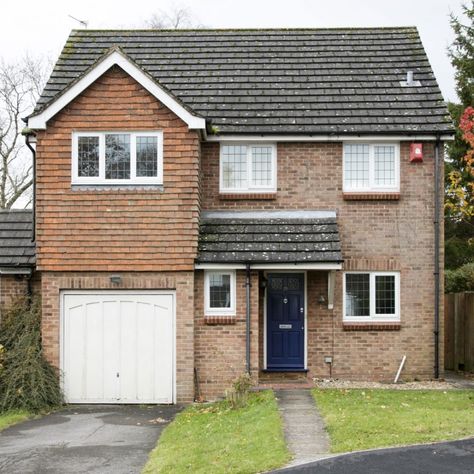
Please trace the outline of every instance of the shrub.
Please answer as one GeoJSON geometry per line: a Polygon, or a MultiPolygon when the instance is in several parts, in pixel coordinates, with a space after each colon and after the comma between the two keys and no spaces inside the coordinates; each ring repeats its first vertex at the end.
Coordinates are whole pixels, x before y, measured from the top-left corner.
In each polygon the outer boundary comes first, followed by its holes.
{"type": "Polygon", "coordinates": [[[227,399],[230,403],[233,409],[240,408],[246,406],[248,401],[250,388],[253,386],[253,380],[249,374],[245,373],[240,376],[234,380],[231,390],[227,392],[227,399]]]}
{"type": "Polygon", "coordinates": [[[40,412],[62,404],[63,398],[59,383],[59,378],[57,372],[45,359],[42,352],[40,327],[41,321],[40,303],[38,299],[31,301],[27,298],[20,298],[11,305],[3,314],[0,329],[0,344],[3,348],[0,375],[0,411],[23,409],[33,412],[40,412]]]}
{"type": "Polygon", "coordinates": [[[474,263],[469,263],[462,266],[455,270],[446,270],[445,275],[445,293],[452,293],[468,291],[474,291],[474,263]]]}

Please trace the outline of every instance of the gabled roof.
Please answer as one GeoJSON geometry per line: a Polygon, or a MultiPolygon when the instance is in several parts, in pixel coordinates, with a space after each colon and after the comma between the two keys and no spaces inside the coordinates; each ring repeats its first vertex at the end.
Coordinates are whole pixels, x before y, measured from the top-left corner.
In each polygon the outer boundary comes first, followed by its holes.
{"type": "Polygon", "coordinates": [[[37,105],[35,114],[52,102],[111,48],[119,47],[137,66],[196,114],[209,119],[220,134],[414,134],[451,133],[452,128],[443,99],[416,28],[412,27],[393,28],[229,30],[73,30],[37,105]],[[403,86],[408,71],[412,71],[420,86],[403,86]]]}
{"type": "Polygon", "coordinates": [[[35,245],[32,241],[32,210],[2,210],[0,213],[0,273],[23,273],[33,267],[35,263],[35,245]]]}
{"type": "Polygon", "coordinates": [[[211,263],[215,264],[224,263],[295,264],[320,263],[342,263],[341,246],[335,212],[325,211],[292,211],[213,211],[203,212],[201,216],[197,264],[211,263]]]}
{"type": "Polygon", "coordinates": [[[186,123],[192,129],[206,129],[205,119],[192,112],[189,108],[164,87],[160,85],[158,81],[141,68],[134,63],[134,61],[125,54],[115,45],[101,57],[87,68],[86,70],[64,88],[54,97],[41,106],[38,104],[33,114],[29,117],[28,124],[31,129],[44,129],[48,120],[56,114],[110,68],[115,65],[119,66],[131,76],[186,123]]]}

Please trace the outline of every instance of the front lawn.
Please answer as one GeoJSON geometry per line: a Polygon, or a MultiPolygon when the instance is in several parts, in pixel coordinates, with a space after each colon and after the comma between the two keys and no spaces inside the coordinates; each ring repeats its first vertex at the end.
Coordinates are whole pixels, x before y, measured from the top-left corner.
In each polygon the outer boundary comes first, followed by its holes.
{"type": "Polygon", "coordinates": [[[456,439],[474,435],[474,390],[450,390],[446,391],[430,390],[343,389],[314,389],[313,393],[316,403],[324,418],[331,441],[331,452],[344,452],[382,447],[456,439]]]}
{"type": "Polygon", "coordinates": [[[248,406],[233,410],[227,401],[210,404],[190,406],[177,416],[173,422],[165,429],[156,447],[152,452],[143,473],[229,473],[257,473],[284,465],[291,458],[284,441],[281,419],[273,392],[267,391],[250,394],[248,406]]]}
{"type": "Polygon", "coordinates": [[[26,420],[32,416],[30,413],[25,410],[13,410],[5,413],[0,413],[0,431],[12,425],[22,421],[26,420]]]}

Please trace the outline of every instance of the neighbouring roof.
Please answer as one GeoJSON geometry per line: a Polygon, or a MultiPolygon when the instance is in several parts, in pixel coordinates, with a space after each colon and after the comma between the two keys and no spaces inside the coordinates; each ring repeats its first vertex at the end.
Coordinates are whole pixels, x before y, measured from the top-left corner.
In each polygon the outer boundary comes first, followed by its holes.
{"type": "Polygon", "coordinates": [[[208,211],[201,214],[197,263],[338,263],[342,262],[341,248],[335,212],[323,211],[208,211]]]}
{"type": "Polygon", "coordinates": [[[118,47],[158,83],[167,89],[188,108],[208,119],[221,134],[371,134],[375,133],[394,134],[451,133],[452,128],[442,96],[416,28],[412,27],[391,28],[219,30],[73,30],[58,60],[51,76],[37,104],[35,114],[39,113],[113,47],[118,47]],[[408,71],[414,71],[414,80],[421,82],[419,86],[403,86],[408,71]]]}
{"type": "Polygon", "coordinates": [[[32,210],[11,210],[0,212],[0,273],[2,270],[13,273],[17,270],[33,267],[35,263],[35,244],[32,240],[32,210]]]}

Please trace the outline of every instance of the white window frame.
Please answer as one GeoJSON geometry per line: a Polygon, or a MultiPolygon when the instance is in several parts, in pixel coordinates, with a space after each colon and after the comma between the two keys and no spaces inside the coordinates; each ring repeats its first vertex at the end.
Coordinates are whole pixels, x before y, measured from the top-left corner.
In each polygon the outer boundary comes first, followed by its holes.
{"type": "Polygon", "coordinates": [[[235,270],[220,270],[204,271],[204,298],[205,316],[234,316],[236,313],[236,274],[235,270]],[[230,308],[210,308],[210,276],[215,274],[222,275],[230,275],[230,308]]]}
{"type": "Polygon", "coordinates": [[[400,272],[386,272],[378,271],[374,272],[368,271],[352,271],[350,272],[344,272],[343,277],[343,320],[346,322],[400,322],[400,272]],[[369,274],[369,296],[370,314],[367,316],[351,316],[346,314],[346,274],[369,274]],[[376,314],[376,291],[375,280],[377,276],[395,276],[395,314],[376,314]]]}
{"type": "Polygon", "coordinates": [[[343,192],[359,193],[376,192],[400,192],[400,142],[365,142],[345,141],[343,144],[343,166],[342,170],[343,192]],[[345,177],[346,160],[345,151],[346,145],[369,145],[369,186],[365,187],[352,187],[346,182],[345,177]],[[392,186],[377,186],[375,183],[375,154],[374,150],[376,146],[393,146],[395,154],[395,184],[392,186]]]}
{"type": "Polygon", "coordinates": [[[163,131],[117,131],[113,130],[108,131],[73,132],[72,137],[72,168],[71,172],[72,180],[72,184],[83,185],[127,185],[144,184],[163,185],[163,131]],[[130,135],[130,179],[105,179],[105,136],[110,134],[117,135],[123,134],[130,135]],[[136,177],[136,137],[156,137],[158,153],[157,160],[157,177],[136,177]],[[79,137],[99,137],[99,177],[83,177],[78,175],[78,141],[79,137]]]}
{"type": "Polygon", "coordinates": [[[261,193],[273,193],[277,191],[277,147],[275,143],[258,143],[236,142],[226,142],[220,144],[219,171],[219,183],[220,193],[238,194],[261,193]],[[247,150],[246,159],[247,157],[247,186],[242,188],[228,188],[224,187],[223,164],[223,151],[225,146],[245,146],[247,150]],[[259,147],[270,147],[272,151],[272,166],[271,183],[267,186],[256,186],[252,184],[252,148],[257,148],[259,147]]]}

